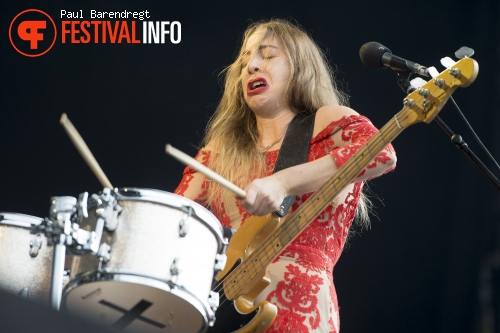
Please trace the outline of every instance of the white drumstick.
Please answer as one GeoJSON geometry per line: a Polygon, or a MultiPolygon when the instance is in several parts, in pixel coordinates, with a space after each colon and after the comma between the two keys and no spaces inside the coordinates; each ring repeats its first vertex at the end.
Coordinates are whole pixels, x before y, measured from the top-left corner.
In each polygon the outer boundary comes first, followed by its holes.
{"type": "Polygon", "coordinates": [[[63,113],[60,120],[61,125],[63,126],[70,138],[73,143],[81,155],[93,172],[100,182],[103,187],[113,189],[113,187],[89,149],[82,138],[65,113],[63,113]]]}
{"type": "Polygon", "coordinates": [[[246,198],[246,192],[234,184],[222,177],[216,173],[193,158],[179,150],[173,147],[169,143],[166,146],[166,152],[184,164],[191,167],[197,171],[203,174],[207,177],[236,194],[239,198],[246,198]]]}

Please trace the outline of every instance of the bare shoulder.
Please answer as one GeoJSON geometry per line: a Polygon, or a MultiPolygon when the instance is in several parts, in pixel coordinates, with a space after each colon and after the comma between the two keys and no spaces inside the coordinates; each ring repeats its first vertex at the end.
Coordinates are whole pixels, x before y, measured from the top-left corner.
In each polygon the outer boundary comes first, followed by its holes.
{"type": "Polygon", "coordinates": [[[313,136],[317,135],[320,132],[329,125],[332,121],[336,121],[340,119],[345,116],[360,115],[356,111],[348,107],[339,105],[325,105],[317,110],[316,115],[315,123],[313,136]]]}

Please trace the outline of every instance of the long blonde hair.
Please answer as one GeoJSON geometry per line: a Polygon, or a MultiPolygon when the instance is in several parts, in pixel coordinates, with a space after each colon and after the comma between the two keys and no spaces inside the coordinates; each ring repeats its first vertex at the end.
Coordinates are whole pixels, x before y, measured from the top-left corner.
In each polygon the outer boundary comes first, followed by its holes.
{"type": "MultiPolygon", "coordinates": [[[[263,30],[262,41],[268,37],[275,37],[280,44],[289,60],[291,71],[286,89],[286,97],[287,103],[295,113],[302,112],[309,114],[316,112],[321,106],[332,104],[347,105],[348,101],[347,96],[338,90],[333,75],[333,71],[321,49],[302,28],[285,20],[273,19],[274,20],[253,23],[245,30],[239,53],[235,61],[222,72],[224,76],[224,91],[220,102],[214,114],[208,124],[203,143],[212,152],[208,167],[224,177],[244,189],[253,179],[266,175],[270,170],[266,169],[265,162],[257,148],[259,137],[255,115],[245,102],[241,79],[243,60],[246,45],[249,38],[257,29],[263,30]]],[[[207,201],[209,205],[227,204],[234,201],[234,195],[216,183],[209,181],[207,201]]]]}

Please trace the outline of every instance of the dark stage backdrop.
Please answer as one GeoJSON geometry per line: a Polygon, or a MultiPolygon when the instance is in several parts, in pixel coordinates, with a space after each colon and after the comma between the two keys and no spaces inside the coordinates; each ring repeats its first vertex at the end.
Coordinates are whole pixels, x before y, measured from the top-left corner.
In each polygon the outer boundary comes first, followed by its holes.
{"type": "MultiPolygon", "coordinates": [[[[66,113],[80,133],[114,186],[149,188],[172,192],[181,178],[183,166],[164,153],[165,144],[169,143],[191,155],[195,154],[207,121],[214,111],[222,90],[218,73],[234,58],[242,32],[249,22],[276,17],[295,20],[309,31],[337,67],[337,77],[350,97],[351,106],[381,127],[402,108],[403,94],[392,71],[367,69],[359,60],[358,50],[367,41],[377,41],[389,47],[396,55],[442,70],[439,60],[465,45],[473,48],[480,67],[478,78],[469,88],[456,90],[454,97],[473,127],[494,156],[500,156],[500,111],[497,102],[500,91],[498,60],[500,56],[500,11],[498,0],[457,1],[450,0],[413,2],[395,1],[255,1],[249,2],[189,1],[143,2],[121,1],[80,2],[76,4],[48,1],[2,1],[0,13],[1,66],[0,139],[0,210],[43,217],[48,216],[50,196],[75,195],[84,192],[97,193],[103,188],[80,156],[59,124],[61,114],[66,113]],[[61,23],[61,10],[84,12],[84,20],[90,20],[90,11],[149,11],[150,21],[178,21],[181,25],[181,42],[160,44],[62,44],[60,34],[52,49],[43,56],[32,58],[21,55],[11,46],[8,33],[10,23],[19,12],[31,8],[43,10],[53,18],[59,30],[61,23]]],[[[450,143],[450,139],[436,123],[413,125],[393,142],[398,154],[398,166],[394,172],[369,183],[376,207],[371,229],[357,234],[351,238],[334,272],[341,311],[341,330],[346,333],[377,332],[500,332],[498,301],[499,297],[500,205],[498,191],[459,150],[450,143]]],[[[476,154],[495,170],[449,102],[439,115],[454,131],[460,134],[476,154]]]]}

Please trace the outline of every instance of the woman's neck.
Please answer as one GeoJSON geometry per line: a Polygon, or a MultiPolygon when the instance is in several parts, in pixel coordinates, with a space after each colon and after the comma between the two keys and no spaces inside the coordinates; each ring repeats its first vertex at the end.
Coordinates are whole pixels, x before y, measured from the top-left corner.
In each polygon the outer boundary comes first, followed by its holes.
{"type": "Polygon", "coordinates": [[[259,145],[261,150],[266,151],[271,149],[271,148],[275,149],[279,147],[288,127],[288,126],[295,115],[292,110],[285,110],[271,116],[264,117],[262,116],[256,115],[257,127],[259,134],[259,145]]]}

